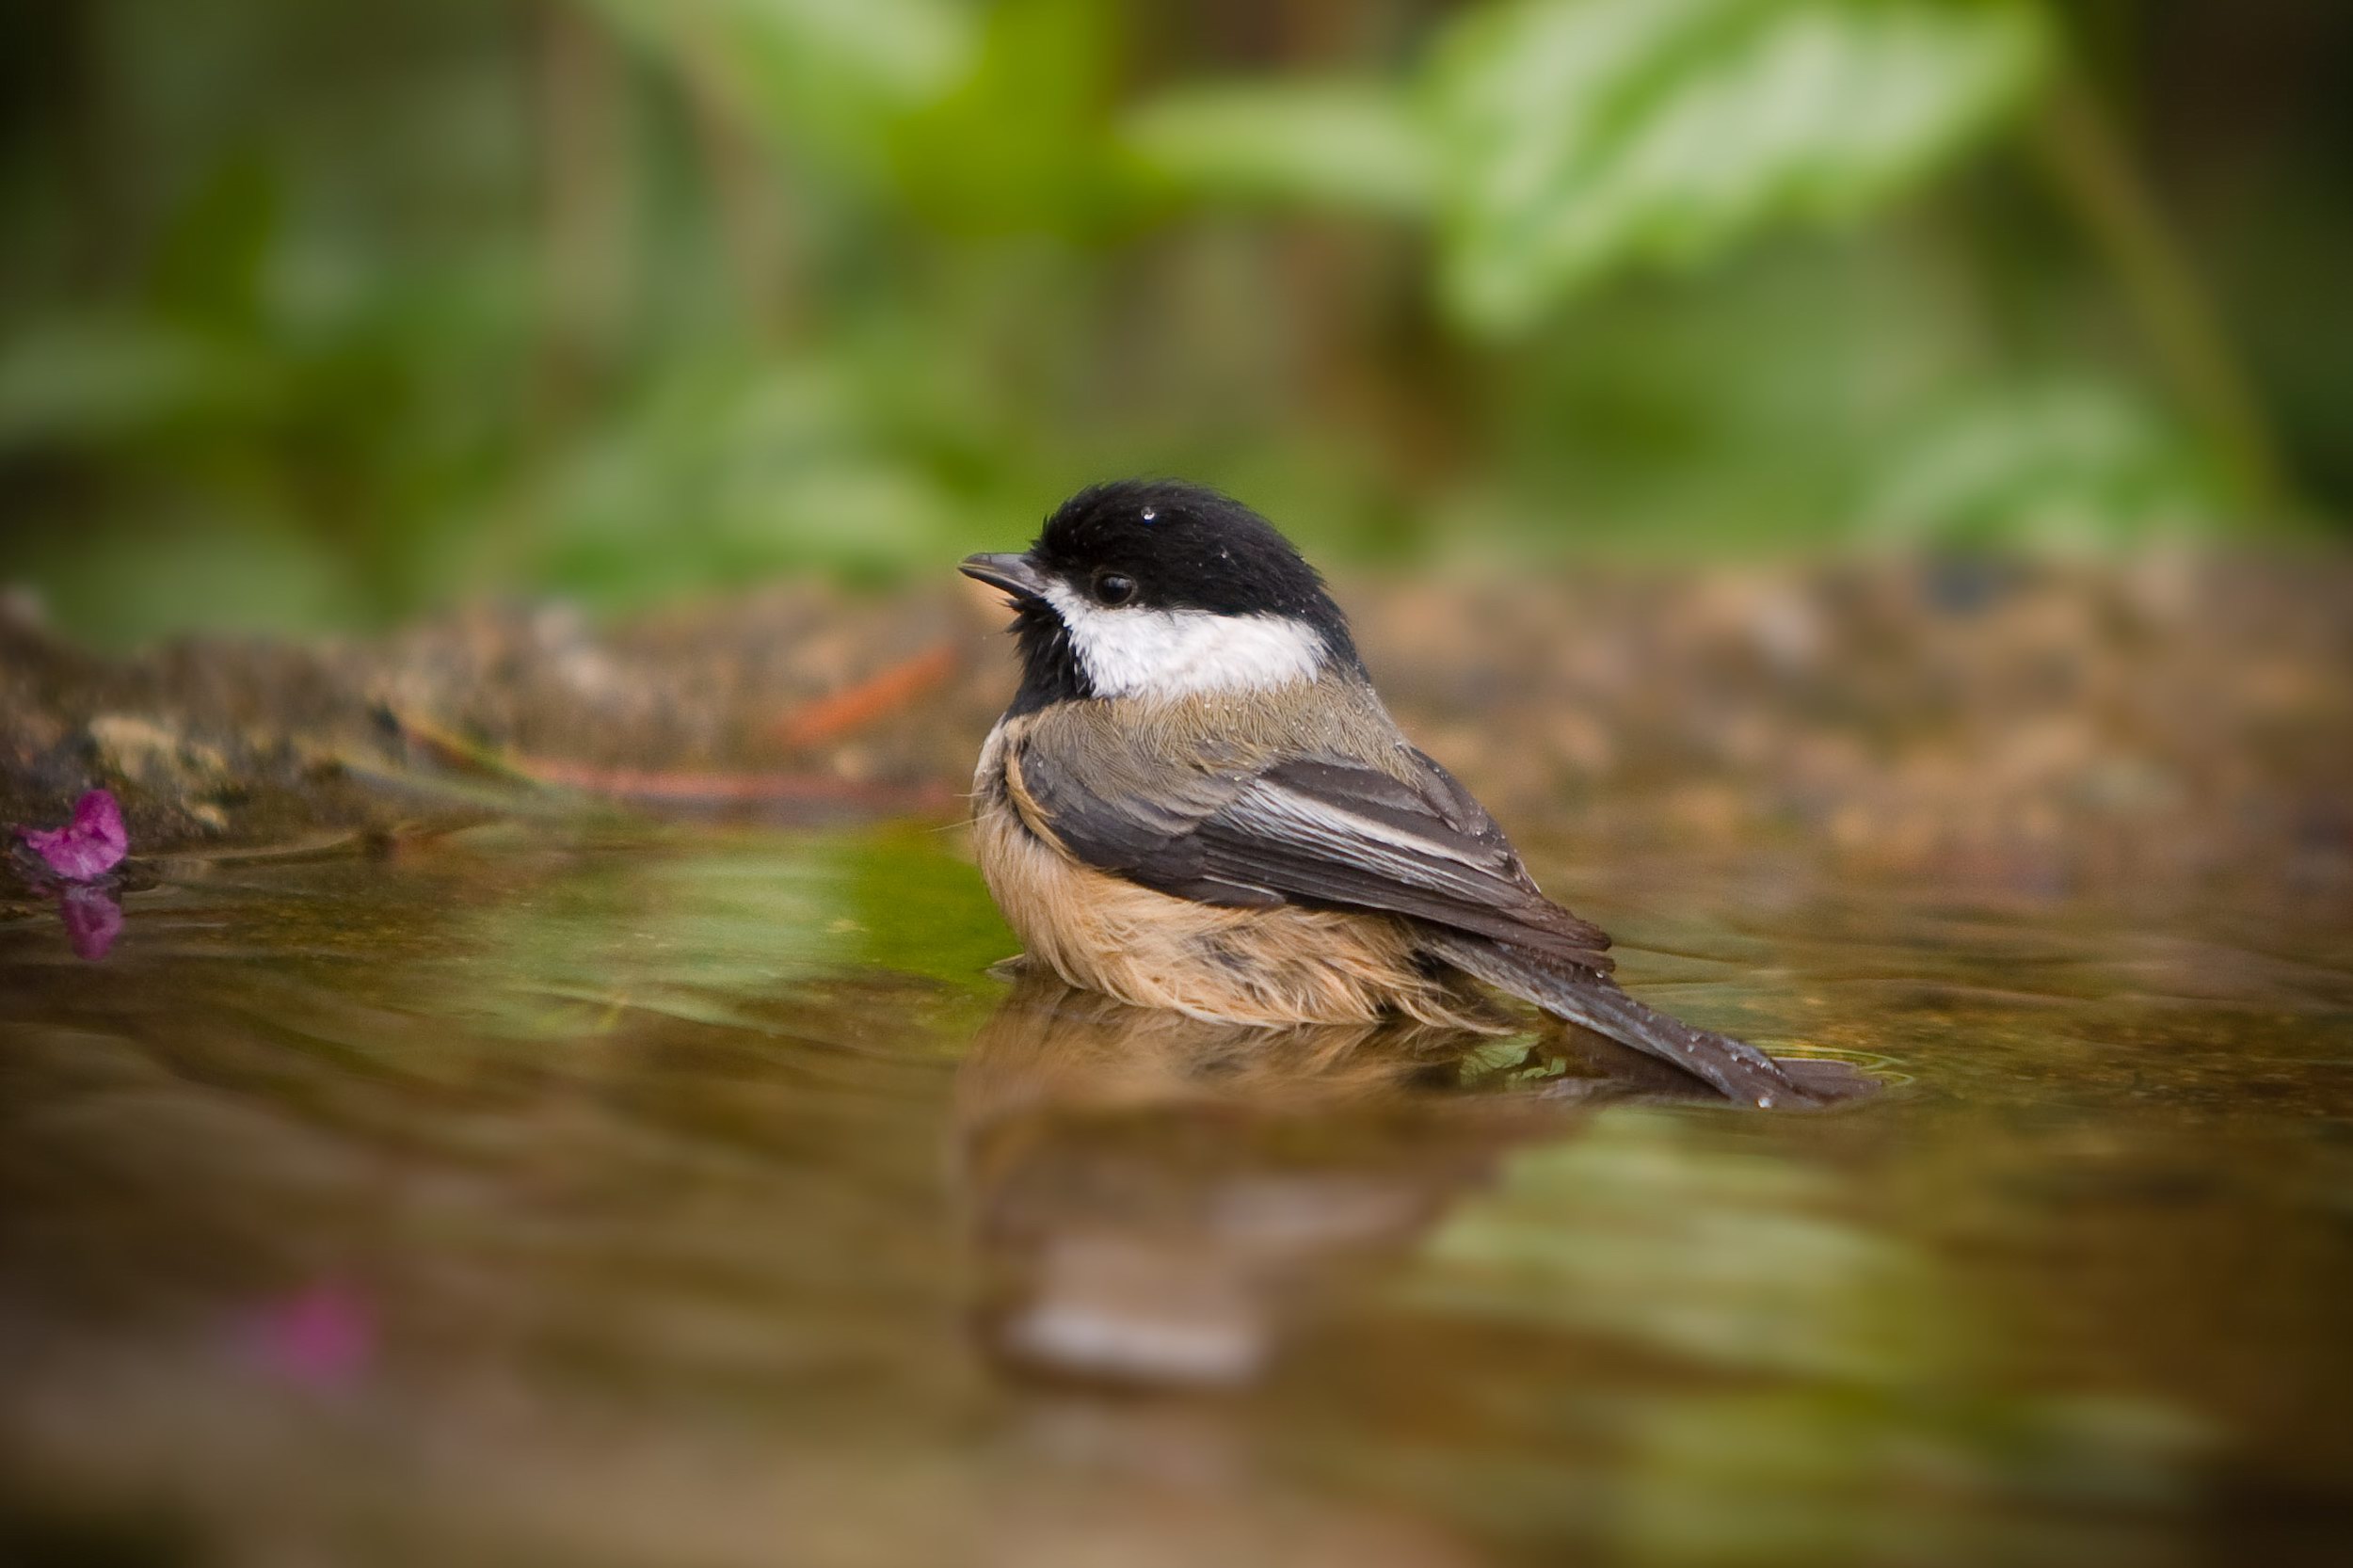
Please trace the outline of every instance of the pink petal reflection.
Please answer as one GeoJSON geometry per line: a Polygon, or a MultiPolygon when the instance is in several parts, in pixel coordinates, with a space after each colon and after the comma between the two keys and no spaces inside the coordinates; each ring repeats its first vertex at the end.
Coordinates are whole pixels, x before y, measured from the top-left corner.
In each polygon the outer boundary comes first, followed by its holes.
{"type": "Polygon", "coordinates": [[[264,1368],[289,1380],[313,1388],[342,1388],[359,1381],[374,1361],[377,1339],[375,1314],[364,1297],[346,1284],[323,1279],[262,1305],[249,1324],[250,1344],[264,1368]]]}
{"type": "Polygon", "coordinates": [[[105,958],[124,926],[124,916],[120,907],[107,888],[77,885],[64,889],[58,899],[58,913],[77,957],[93,962],[105,958]]]}
{"type": "Polygon", "coordinates": [[[76,803],[71,824],[56,829],[16,828],[17,835],[56,874],[72,881],[88,881],[106,872],[121,862],[127,853],[127,836],[118,804],[110,792],[101,789],[86,792],[76,803]]]}

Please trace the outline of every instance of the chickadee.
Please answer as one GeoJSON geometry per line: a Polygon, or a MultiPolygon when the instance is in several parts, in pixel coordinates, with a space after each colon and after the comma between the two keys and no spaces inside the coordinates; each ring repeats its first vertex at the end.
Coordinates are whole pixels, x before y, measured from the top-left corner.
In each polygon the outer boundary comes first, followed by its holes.
{"type": "Polygon", "coordinates": [[[1476,980],[1690,1072],[1731,1097],[1767,1107],[1811,1099],[1769,1054],[1646,1008],[1612,982],[1606,934],[1543,895],[1492,817],[1453,776],[1402,736],[1373,689],[1344,616],[1316,572],[1264,518],[1220,492],[1176,482],[1128,481],[1090,487],[1064,504],[1025,553],[972,554],[959,569],[1008,595],[1021,662],[1022,683],[980,754],[973,808],[979,863],[994,898],[1032,955],[1076,986],[1212,1021],[1257,1025],[1364,1022],[1397,1014],[1443,1024],[1474,1021],[1476,980]]]}

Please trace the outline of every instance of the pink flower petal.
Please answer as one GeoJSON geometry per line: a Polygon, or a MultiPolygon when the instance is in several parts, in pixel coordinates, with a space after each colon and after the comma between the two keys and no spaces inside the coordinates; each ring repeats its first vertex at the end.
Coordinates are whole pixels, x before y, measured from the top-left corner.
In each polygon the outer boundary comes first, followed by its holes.
{"type": "Polygon", "coordinates": [[[56,874],[72,881],[88,881],[102,875],[121,862],[127,854],[127,836],[118,805],[110,792],[102,789],[87,792],[76,802],[72,824],[57,829],[35,829],[19,826],[15,832],[56,874]]]}

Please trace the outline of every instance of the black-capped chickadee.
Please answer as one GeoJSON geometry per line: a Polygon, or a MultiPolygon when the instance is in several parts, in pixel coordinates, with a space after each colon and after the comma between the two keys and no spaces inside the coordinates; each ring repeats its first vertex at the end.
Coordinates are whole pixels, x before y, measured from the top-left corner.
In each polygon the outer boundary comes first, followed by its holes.
{"type": "Polygon", "coordinates": [[[1361,1022],[1400,1014],[1437,1024],[1475,1021],[1480,981],[1692,1073],[1731,1097],[1763,1106],[1807,1103],[1812,1097],[1766,1052],[1648,1009],[1611,981],[1607,935],[1543,895],[1494,820],[1456,779],[1401,735],[1371,685],[1344,616],[1316,572],[1263,517],[1215,490],[1169,481],[1130,481],[1090,487],[1064,504],[1026,552],[970,555],[960,570],[1008,595],[1022,664],[1022,683],[981,751],[974,812],[979,863],[994,898],[1032,955],[1076,986],[1209,1020],[1257,1025],[1361,1022]]]}

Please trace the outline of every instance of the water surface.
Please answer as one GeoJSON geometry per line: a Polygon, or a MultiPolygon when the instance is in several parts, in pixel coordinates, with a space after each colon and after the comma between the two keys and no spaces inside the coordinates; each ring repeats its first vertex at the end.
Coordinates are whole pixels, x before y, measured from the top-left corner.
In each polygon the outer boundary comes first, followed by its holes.
{"type": "Polygon", "coordinates": [[[17,1558],[144,1563],[957,1563],[2278,1560],[2340,1528],[2353,1467],[2353,935],[2323,899],[2265,887],[1958,904],[1923,887],[1839,880],[1762,852],[1736,865],[1530,856],[1546,886],[1620,933],[1628,984],[1660,1003],[1778,1049],[1846,1059],[1889,1086],[1825,1114],[1759,1115],[1692,1100],[1645,1064],[1559,1034],[1305,1030],[1269,1040],[1134,1014],[989,971],[1012,948],[952,832],[901,825],[820,832],[536,823],[222,859],[158,860],[104,959],[87,962],[45,906],[0,923],[0,1525],[17,1558]]]}

